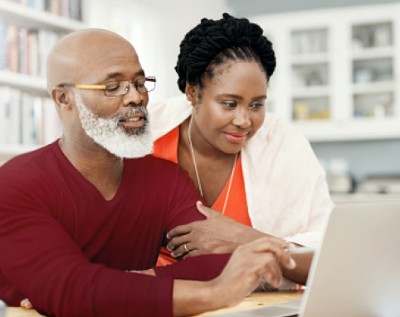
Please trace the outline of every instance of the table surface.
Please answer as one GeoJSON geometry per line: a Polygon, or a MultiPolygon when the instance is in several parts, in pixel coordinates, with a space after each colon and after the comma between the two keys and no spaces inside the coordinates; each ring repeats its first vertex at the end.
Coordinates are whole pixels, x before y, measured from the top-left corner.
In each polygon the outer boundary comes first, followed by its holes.
{"type": "Polygon", "coordinates": [[[38,317],[42,316],[34,310],[28,310],[21,308],[12,307],[8,307],[6,311],[6,313],[5,317],[38,317]]]}
{"type": "MultiPolygon", "coordinates": [[[[302,291],[287,291],[283,292],[260,292],[254,293],[247,297],[239,304],[233,307],[221,309],[197,315],[202,317],[205,316],[216,316],[223,313],[234,312],[246,310],[288,302],[294,299],[300,298],[302,294],[302,291]]],[[[20,308],[13,307],[9,307],[7,310],[6,317],[38,317],[42,316],[34,310],[28,310],[20,308]]]]}
{"type": "Polygon", "coordinates": [[[204,313],[197,316],[217,316],[223,313],[243,311],[251,309],[274,305],[288,302],[292,300],[301,298],[303,291],[290,291],[268,292],[258,292],[254,293],[247,297],[239,304],[233,307],[221,309],[204,313]]]}

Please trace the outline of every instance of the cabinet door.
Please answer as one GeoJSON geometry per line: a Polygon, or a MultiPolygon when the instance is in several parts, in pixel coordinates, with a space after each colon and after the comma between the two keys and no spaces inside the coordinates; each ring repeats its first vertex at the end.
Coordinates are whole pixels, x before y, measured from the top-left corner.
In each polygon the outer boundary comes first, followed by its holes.
{"type": "Polygon", "coordinates": [[[351,43],[352,87],[352,96],[353,102],[352,115],[356,118],[371,118],[380,119],[393,117],[395,114],[394,108],[395,100],[395,76],[394,71],[395,67],[394,44],[393,39],[394,23],[393,19],[374,22],[356,23],[351,26],[351,43]]]}
{"type": "Polygon", "coordinates": [[[304,11],[256,17],[255,21],[261,25],[274,44],[277,58],[277,69],[271,84],[272,110],[295,126],[312,141],[331,141],[400,138],[400,102],[399,98],[400,76],[400,3],[364,6],[358,6],[324,10],[304,11]]]}
{"type": "Polygon", "coordinates": [[[303,120],[307,121],[316,120],[331,120],[331,109],[330,86],[332,85],[330,76],[331,64],[329,57],[329,45],[328,41],[329,35],[329,29],[326,27],[320,27],[300,30],[292,30],[289,35],[291,47],[290,50],[290,71],[292,92],[291,105],[292,121],[298,121],[303,120]]]}

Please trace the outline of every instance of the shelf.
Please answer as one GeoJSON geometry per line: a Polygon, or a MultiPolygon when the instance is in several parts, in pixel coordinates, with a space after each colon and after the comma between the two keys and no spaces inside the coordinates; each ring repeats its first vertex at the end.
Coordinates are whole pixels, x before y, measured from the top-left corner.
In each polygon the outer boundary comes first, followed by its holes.
{"type": "Polygon", "coordinates": [[[393,47],[386,47],[382,48],[380,47],[378,48],[372,48],[358,49],[354,49],[352,56],[353,60],[377,59],[389,57],[393,57],[395,55],[393,47]]]}
{"type": "Polygon", "coordinates": [[[39,148],[41,146],[31,145],[22,145],[18,144],[16,145],[0,144],[0,155],[4,156],[5,155],[16,155],[24,153],[30,151],[32,151],[39,148]]]}
{"type": "Polygon", "coordinates": [[[329,61],[329,57],[328,53],[314,53],[316,54],[292,55],[291,65],[295,65],[313,64],[328,63],[329,61]]]}
{"type": "Polygon", "coordinates": [[[81,29],[85,26],[83,22],[60,16],[55,15],[51,13],[32,8],[22,5],[3,0],[0,0],[0,16],[11,21],[15,24],[22,26],[38,28],[42,28],[54,30],[62,32],[68,32],[77,30],[81,29]]]}
{"type": "Polygon", "coordinates": [[[312,142],[324,142],[347,141],[378,140],[387,139],[400,139],[400,119],[388,119],[360,118],[345,122],[315,121],[294,122],[294,126],[312,142]]]}
{"type": "Polygon", "coordinates": [[[327,86],[311,86],[307,87],[299,88],[294,88],[293,90],[292,97],[295,98],[303,98],[322,97],[326,97],[330,95],[330,88],[327,86]]]}
{"type": "Polygon", "coordinates": [[[4,145],[0,144],[0,166],[5,162],[17,155],[18,155],[38,149],[41,146],[27,145],[4,145]]]}
{"type": "MultiPolygon", "coordinates": [[[[7,131],[11,137],[21,133],[20,138],[3,138],[2,142],[17,140],[27,140],[25,144],[0,144],[0,165],[14,156],[37,149],[41,145],[30,145],[40,141],[32,138],[38,136],[44,144],[54,136],[59,134],[58,117],[55,110],[50,110],[34,112],[33,108],[42,110],[53,102],[48,98],[37,98],[41,97],[48,97],[45,75],[45,60],[49,50],[59,36],[74,31],[79,30],[86,27],[85,23],[74,19],[9,1],[0,0],[0,19],[14,27],[6,30],[16,32],[20,38],[15,38],[15,43],[30,43],[34,47],[29,50],[22,46],[22,48],[17,45],[11,46],[14,50],[10,52],[3,50],[3,57],[10,55],[10,61],[16,61],[23,60],[22,65],[8,64],[3,62],[0,74],[0,86],[7,86],[11,87],[10,91],[17,92],[4,98],[15,98],[16,104],[21,106],[12,108],[4,119],[8,123],[12,123],[13,131],[7,131]],[[42,37],[43,41],[31,42],[25,41],[24,37],[30,30],[38,37],[42,37]],[[39,127],[35,125],[35,114],[43,113],[40,119],[44,123],[39,127]],[[29,58],[32,58],[32,68],[25,67],[29,58]],[[42,74],[39,76],[27,74],[28,70],[33,74],[42,74]],[[38,47],[38,55],[33,55],[38,47]],[[32,129],[37,129],[37,135],[32,129]],[[27,94],[18,93],[19,89],[23,93],[27,94]],[[32,53],[32,57],[26,53],[32,53]],[[4,70],[8,68],[14,71],[4,70]],[[15,72],[21,69],[21,73],[15,72]]],[[[62,5],[67,5],[72,14],[81,13],[81,8],[77,8],[78,2],[68,3],[64,1],[62,5]]],[[[3,100],[4,104],[11,105],[7,100],[3,100]]],[[[16,44],[12,41],[11,45],[16,44]]]]}
{"type": "Polygon", "coordinates": [[[0,71],[0,85],[7,85],[16,88],[22,89],[29,92],[43,96],[47,96],[46,85],[46,79],[40,77],[28,75],[27,74],[15,73],[7,71],[0,71]]]}
{"type": "Polygon", "coordinates": [[[383,82],[379,82],[361,83],[355,83],[353,84],[353,88],[352,90],[353,94],[368,94],[386,92],[391,92],[395,91],[395,85],[393,81],[387,81],[383,82]]]}
{"type": "Polygon", "coordinates": [[[379,200],[400,200],[400,194],[392,194],[366,193],[351,193],[346,194],[331,194],[332,201],[336,204],[343,204],[341,203],[347,204],[350,202],[367,202],[379,200]]]}
{"type": "Polygon", "coordinates": [[[312,142],[328,142],[352,140],[400,139],[400,90],[398,89],[400,77],[400,14],[400,3],[340,7],[333,9],[309,10],[257,16],[253,19],[278,40],[273,42],[277,63],[272,93],[274,101],[274,113],[294,126],[312,142]]]}

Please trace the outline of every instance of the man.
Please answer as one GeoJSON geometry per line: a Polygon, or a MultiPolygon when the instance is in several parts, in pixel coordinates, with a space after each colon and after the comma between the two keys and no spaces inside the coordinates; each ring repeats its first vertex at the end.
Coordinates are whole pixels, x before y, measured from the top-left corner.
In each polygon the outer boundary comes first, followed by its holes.
{"type": "Polygon", "coordinates": [[[213,255],[194,257],[164,268],[153,269],[160,247],[167,244],[165,233],[175,226],[204,218],[196,211],[195,202],[200,199],[188,177],[176,165],[146,155],[151,152],[151,139],[146,108],[149,92],[156,79],[146,77],[133,47],[124,39],[108,30],[88,29],[69,34],[58,42],[49,55],[47,69],[48,90],[54,101],[65,131],[61,139],[36,151],[13,159],[0,169],[0,246],[2,253],[0,260],[0,298],[10,305],[17,305],[26,296],[37,310],[51,316],[155,316],[188,315],[235,304],[255,288],[263,277],[278,286],[281,276],[279,264],[287,268],[294,267],[293,261],[284,250],[287,246],[284,242],[263,240],[238,248],[224,268],[230,255],[213,255]]]}

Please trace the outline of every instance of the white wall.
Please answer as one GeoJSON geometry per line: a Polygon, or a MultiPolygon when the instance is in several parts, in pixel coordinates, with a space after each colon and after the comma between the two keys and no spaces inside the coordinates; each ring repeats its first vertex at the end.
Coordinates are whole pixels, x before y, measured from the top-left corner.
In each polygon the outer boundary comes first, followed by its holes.
{"type": "MultiPolygon", "coordinates": [[[[86,20],[90,26],[111,29],[130,39],[137,50],[147,74],[156,75],[158,80],[157,88],[151,95],[151,100],[159,100],[179,93],[176,82],[177,78],[174,68],[179,50],[179,44],[186,32],[200,22],[202,17],[215,18],[220,18],[223,12],[228,12],[238,16],[251,17],[264,13],[288,11],[293,11],[300,8],[305,9],[324,7],[327,2],[330,7],[337,6],[338,1],[290,0],[277,1],[269,0],[164,0],[114,0],[110,1],[100,0],[85,0],[86,7],[84,11],[86,20]]],[[[327,162],[334,158],[340,157],[348,161],[352,172],[356,179],[360,180],[370,174],[400,174],[400,167],[398,163],[400,159],[400,141],[381,140],[381,141],[345,142],[320,143],[312,144],[317,156],[327,162]],[[359,164],[365,157],[369,157],[368,164],[359,164]],[[387,157],[394,158],[388,161],[387,157]]],[[[349,0],[345,3],[350,5],[381,2],[377,0],[349,0]]],[[[397,2],[400,0],[381,0],[385,2],[397,2]]]]}
{"type": "Polygon", "coordinates": [[[242,0],[226,0],[229,5],[239,14],[247,16],[275,13],[281,12],[298,11],[314,9],[331,8],[344,7],[348,6],[393,3],[399,2],[399,0],[324,0],[320,1],[316,0],[278,0],[280,1],[272,0],[250,0],[246,1],[242,0]]]}
{"type": "Polygon", "coordinates": [[[174,69],[179,51],[179,45],[185,34],[199,22],[204,17],[217,19],[222,17],[222,13],[231,11],[224,0],[206,0],[198,1],[176,0],[113,0],[112,6],[104,1],[86,0],[85,19],[90,27],[100,27],[112,30],[124,36],[132,42],[138,53],[147,75],[155,75],[157,79],[157,88],[151,95],[152,101],[174,96],[179,93],[177,86],[177,76],[174,69]]]}
{"type": "MultiPolygon", "coordinates": [[[[341,142],[316,142],[311,144],[318,158],[325,162],[329,162],[339,158],[347,161],[351,172],[357,182],[361,181],[371,175],[396,175],[400,177],[400,139],[391,140],[391,139],[386,140],[345,141],[341,142]]],[[[250,19],[263,14],[293,12],[313,9],[330,8],[338,8],[342,7],[390,3],[399,3],[400,0],[326,0],[322,1],[310,0],[250,0],[246,1],[242,0],[226,0],[228,4],[236,15],[241,16],[245,16],[250,19]]]]}

